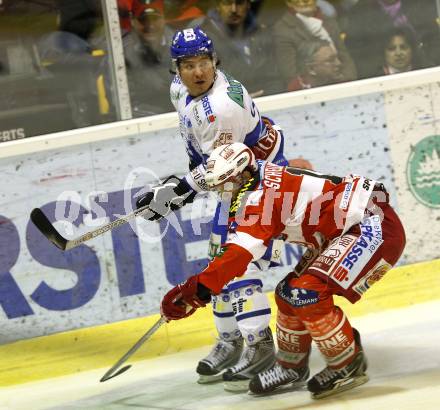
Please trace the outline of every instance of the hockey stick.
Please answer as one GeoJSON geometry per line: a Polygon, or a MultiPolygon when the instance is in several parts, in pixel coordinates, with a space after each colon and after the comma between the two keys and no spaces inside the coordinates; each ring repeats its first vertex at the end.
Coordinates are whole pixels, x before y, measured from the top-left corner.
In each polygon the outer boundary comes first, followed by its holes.
{"type": "Polygon", "coordinates": [[[78,246],[83,243],[119,226],[138,216],[146,214],[151,209],[147,206],[138,209],[131,213],[126,215],[81,236],[75,239],[69,240],[63,237],[57,230],[40,208],[36,208],[32,210],[30,217],[33,223],[42,234],[56,246],[63,251],[71,249],[78,246]]]}
{"type": "Polygon", "coordinates": [[[100,382],[104,382],[123,373],[129,369],[132,366],[130,365],[125,366],[120,369],[121,365],[125,363],[141,346],[145,342],[160,328],[162,324],[166,323],[165,318],[161,316],[159,320],[137,341],[134,346],[123,355],[103,376],[100,380],[100,382]]]}

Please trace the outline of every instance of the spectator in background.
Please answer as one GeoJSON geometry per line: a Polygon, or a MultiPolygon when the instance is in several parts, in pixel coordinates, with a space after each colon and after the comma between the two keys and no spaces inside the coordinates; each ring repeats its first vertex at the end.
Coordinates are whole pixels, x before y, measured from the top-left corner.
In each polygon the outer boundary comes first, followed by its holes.
{"type": "Polygon", "coordinates": [[[307,46],[307,43],[317,39],[327,41],[334,49],[337,53],[342,65],[342,72],[344,77],[347,81],[357,79],[355,66],[341,39],[341,33],[337,22],[335,19],[324,16],[317,4],[316,0],[286,0],[287,10],[282,17],[273,27],[274,33],[274,39],[275,55],[277,64],[280,68],[281,76],[286,88],[289,83],[298,76],[298,62],[297,53],[300,46],[307,46]]]}
{"type": "MultiPolygon", "coordinates": [[[[285,12],[286,5],[285,4],[285,0],[269,0],[251,1],[251,9],[256,16],[258,17],[258,21],[262,24],[272,27],[282,16],[285,12]]],[[[319,8],[324,16],[333,18],[336,17],[337,13],[336,7],[333,5],[331,0],[317,0],[316,3],[319,8]]]]}
{"type": "Polygon", "coordinates": [[[272,37],[266,28],[258,24],[250,7],[252,3],[248,0],[216,0],[216,7],[208,11],[208,16],[202,28],[209,36],[213,40],[219,60],[230,75],[237,78],[243,77],[243,83],[252,97],[277,93],[283,91],[277,68],[273,63],[273,48],[272,37]]]}
{"type": "MultiPolygon", "coordinates": [[[[140,3],[145,6],[155,3],[159,3],[163,11],[166,23],[170,27],[170,31],[173,32],[177,29],[183,29],[189,27],[194,27],[202,24],[205,18],[205,11],[210,0],[117,0],[120,22],[123,33],[132,30],[131,21],[131,15],[133,12],[133,4],[136,2],[140,3]]],[[[169,42],[172,40],[169,37],[169,42]]]]}
{"type": "Polygon", "coordinates": [[[298,52],[298,59],[300,74],[288,84],[288,91],[294,91],[342,82],[345,81],[342,69],[342,65],[334,48],[328,42],[321,40],[313,40],[299,47],[298,52]]]}
{"type": "Polygon", "coordinates": [[[131,103],[134,117],[139,117],[173,111],[173,107],[169,99],[169,88],[171,79],[168,53],[169,49],[169,39],[173,34],[166,26],[161,1],[154,1],[147,4],[141,0],[133,0],[131,25],[133,29],[123,37],[124,50],[131,103]]]}
{"type": "Polygon", "coordinates": [[[377,68],[382,64],[383,48],[382,50],[383,39],[389,31],[396,27],[404,28],[412,33],[417,48],[425,54],[431,63],[440,64],[440,54],[439,49],[440,35],[436,5],[436,0],[371,0],[369,1],[360,1],[351,9],[347,20],[346,43],[356,63],[360,78],[368,78],[377,74],[377,68]]]}
{"type": "Polygon", "coordinates": [[[386,75],[404,72],[425,67],[424,59],[414,40],[414,37],[411,32],[403,28],[397,28],[389,33],[385,38],[383,49],[383,64],[382,66],[376,75],[386,75]]]}
{"type": "Polygon", "coordinates": [[[198,5],[198,0],[163,0],[164,13],[167,25],[171,27],[173,31],[180,30],[191,27],[193,28],[202,24],[205,18],[205,13],[198,5]]]}

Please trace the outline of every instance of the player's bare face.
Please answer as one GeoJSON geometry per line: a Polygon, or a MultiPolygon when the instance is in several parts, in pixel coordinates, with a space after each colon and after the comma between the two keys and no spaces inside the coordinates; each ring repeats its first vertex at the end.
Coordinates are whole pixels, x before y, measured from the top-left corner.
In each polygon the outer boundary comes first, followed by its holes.
{"type": "Polygon", "coordinates": [[[215,66],[210,56],[204,55],[186,58],[179,63],[179,71],[180,77],[183,83],[187,88],[189,93],[192,97],[196,97],[208,91],[212,85],[215,79],[215,66]]]}
{"type": "Polygon", "coordinates": [[[317,9],[317,7],[316,0],[287,0],[286,2],[287,6],[295,12],[307,16],[311,17],[312,16],[316,13],[317,9]]]}

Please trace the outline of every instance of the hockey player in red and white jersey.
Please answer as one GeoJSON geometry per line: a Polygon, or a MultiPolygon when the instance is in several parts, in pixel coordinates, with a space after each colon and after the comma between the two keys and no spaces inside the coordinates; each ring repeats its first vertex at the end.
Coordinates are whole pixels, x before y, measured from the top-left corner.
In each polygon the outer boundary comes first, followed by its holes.
{"type": "Polygon", "coordinates": [[[263,394],[284,386],[290,387],[305,383],[309,376],[308,363],[312,341],[316,344],[328,365],[308,381],[307,386],[313,398],[322,398],[357,386],[369,380],[366,374],[367,363],[357,330],[352,327],[343,310],[334,305],[333,295],[340,295],[354,303],[399,260],[405,244],[405,234],[401,222],[389,203],[388,195],[382,184],[365,177],[350,175],[343,178],[290,167],[283,167],[263,161],[256,161],[253,152],[240,142],[217,147],[208,159],[206,182],[212,188],[232,197],[230,212],[230,232],[221,254],[212,261],[205,270],[172,289],[164,296],[161,306],[162,315],[169,320],[177,320],[188,316],[208,302],[210,295],[218,295],[225,283],[243,275],[250,261],[257,261],[265,252],[271,238],[283,234],[288,241],[305,245],[307,249],[302,260],[277,286],[275,295],[278,308],[277,323],[278,354],[273,367],[254,376],[249,384],[250,391],[256,394],[263,394]]]}

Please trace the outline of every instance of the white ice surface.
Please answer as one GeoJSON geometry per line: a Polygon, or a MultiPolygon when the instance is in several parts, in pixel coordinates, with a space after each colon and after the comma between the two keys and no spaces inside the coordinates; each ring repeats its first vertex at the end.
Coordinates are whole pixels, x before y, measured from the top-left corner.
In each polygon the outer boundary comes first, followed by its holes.
{"type": "MultiPolygon", "coordinates": [[[[212,385],[198,385],[195,369],[197,362],[210,350],[206,347],[135,363],[129,371],[104,383],[99,383],[99,379],[107,369],[101,369],[58,378],[0,389],[0,410],[30,410],[49,409],[53,410],[88,409],[134,409],[189,410],[225,409],[238,410],[258,409],[269,410],[305,409],[336,410],[440,410],[440,300],[410,307],[352,319],[352,324],[360,330],[365,351],[369,361],[370,382],[340,395],[317,401],[311,399],[307,391],[294,391],[263,397],[254,397],[245,393],[233,394],[224,391],[221,383],[212,385]]],[[[312,374],[322,368],[323,362],[314,348],[311,363],[312,374]]],[[[143,348],[148,348],[148,342],[143,348]]]]}

